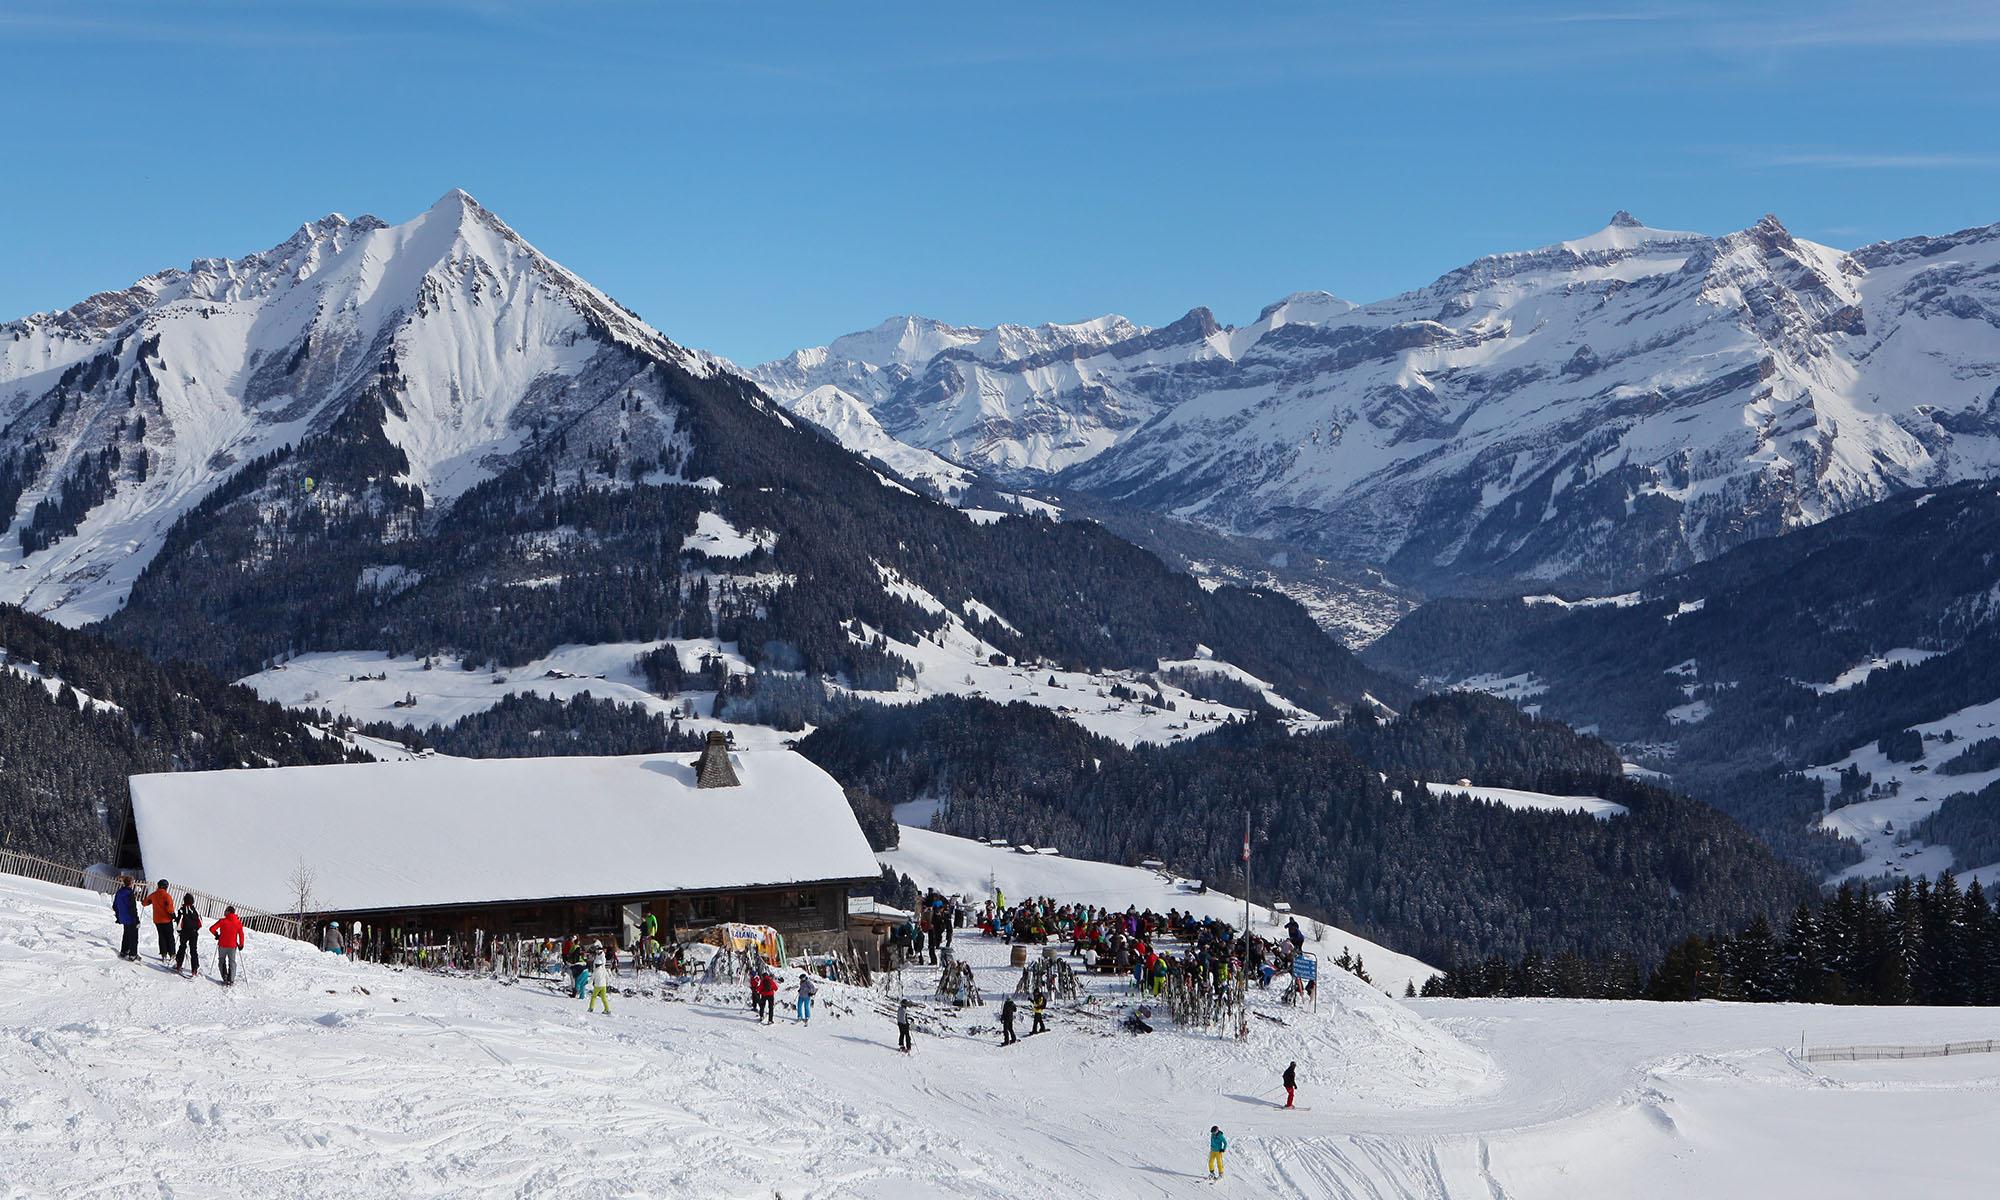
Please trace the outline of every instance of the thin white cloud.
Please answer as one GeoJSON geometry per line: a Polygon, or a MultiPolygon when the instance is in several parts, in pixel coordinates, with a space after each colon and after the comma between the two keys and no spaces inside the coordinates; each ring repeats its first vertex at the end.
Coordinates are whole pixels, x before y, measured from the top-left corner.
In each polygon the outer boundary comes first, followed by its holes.
{"type": "Polygon", "coordinates": [[[1572,27],[1569,36],[1589,42],[1597,53],[1657,53],[1665,48],[1696,50],[1727,57],[1778,51],[1835,52],[1878,48],[1949,47],[2000,42],[2000,5],[1990,0],[1899,0],[1893,5],[1876,0],[1777,0],[1752,9],[1729,3],[1677,3],[1627,7],[1605,4],[1539,12],[1504,6],[1473,26],[1489,28],[1572,27]],[[1636,37],[1639,25],[1646,27],[1642,40],[1636,37]]]}
{"type": "Polygon", "coordinates": [[[369,33],[325,28],[255,28],[244,22],[209,20],[203,17],[188,20],[160,19],[130,15],[129,10],[107,8],[98,12],[40,11],[0,12],[0,31],[11,37],[58,42],[117,40],[144,44],[210,46],[252,49],[390,44],[395,40],[389,33],[369,33]]]}
{"type": "Polygon", "coordinates": [[[1649,10],[1615,10],[1577,11],[1532,15],[1524,18],[1525,23],[1561,25],[1568,24],[1616,24],[1649,23],[1697,18],[1703,14],[1696,10],[1677,8],[1664,8],[1649,10]]]}
{"type": "Polygon", "coordinates": [[[1810,152],[1806,153],[1783,153],[1765,156],[1757,160],[1765,165],[1843,169],[1880,170],[1970,169],[1979,170],[2000,168],[2000,154],[1976,153],[1904,153],[1810,152]]]}
{"type": "Polygon", "coordinates": [[[1807,19],[1773,23],[1765,27],[1765,44],[1800,48],[1949,46],[2000,41],[2000,9],[1986,0],[1905,0],[1895,5],[1853,3],[1812,13],[1807,19]]]}

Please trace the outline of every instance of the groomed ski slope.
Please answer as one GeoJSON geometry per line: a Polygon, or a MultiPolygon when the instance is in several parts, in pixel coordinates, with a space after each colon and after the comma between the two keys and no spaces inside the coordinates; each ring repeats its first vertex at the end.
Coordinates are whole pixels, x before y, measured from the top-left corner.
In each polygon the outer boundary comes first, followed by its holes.
{"type": "MultiPolygon", "coordinates": [[[[1331,973],[1317,1015],[1265,1005],[1247,1043],[1166,1029],[1140,1038],[1114,1033],[1107,1019],[1058,1012],[1049,1034],[999,1049],[989,1006],[964,1023],[925,1015],[913,1056],[895,1054],[893,1027],[865,992],[828,986],[810,1027],[792,1024],[785,994],[775,1028],[753,1025],[733,984],[677,1000],[621,995],[607,1018],[530,981],[508,986],[355,964],[296,943],[252,935],[242,984],[231,990],[116,960],[105,897],[0,875],[0,1196],[591,1197],[1169,1197],[1231,1193],[1260,1197],[1834,1197],[1982,1194],[2000,1182],[1989,1134],[2000,1108],[2000,1056],[1813,1069],[1772,1048],[1807,1032],[1815,1042],[1933,1041],[1992,1033],[1991,1012],[1557,1002],[1398,1002],[1331,973]],[[1230,1133],[1229,1178],[1210,1192],[1201,1170],[1209,1124],[1230,1133]],[[1307,1111],[1284,1113],[1269,1099],[1285,1060],[1298,1059],[1307,1111]]],[[[989,995],[1005,989],[1004,949],[972,935],[960,942],[989,995]]],[[[909,972],[911,992],[929,991],[929,972],[909,972]]]]}

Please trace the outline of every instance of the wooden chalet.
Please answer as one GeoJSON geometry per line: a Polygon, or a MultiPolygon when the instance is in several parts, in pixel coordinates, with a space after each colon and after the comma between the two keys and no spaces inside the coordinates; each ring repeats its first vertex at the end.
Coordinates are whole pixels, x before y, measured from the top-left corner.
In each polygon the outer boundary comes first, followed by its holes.
{"type": "Polygon", "coordinates": [[[732,751],[716,733],[701,754],[513,759],[451,759],[142,775],[130,780],[139,869],[148,878],[165,877],[262,910],[340,920],[423,939],[610,934],[633,946],[646,913],[656,917],[664,940],[730,921],[774,926],[794,953],[843,949],[850,891],[866,891],[880,871],[839,783],[810,761],[789,750],[732,751]]]}

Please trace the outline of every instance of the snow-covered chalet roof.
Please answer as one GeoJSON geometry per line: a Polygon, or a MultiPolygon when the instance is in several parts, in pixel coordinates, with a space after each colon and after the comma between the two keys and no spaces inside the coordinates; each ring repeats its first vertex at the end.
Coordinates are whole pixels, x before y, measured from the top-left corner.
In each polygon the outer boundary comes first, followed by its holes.
{"type": "Polygon", "coordinates": [[[880,871],[837,781],[792,750],[732,752],[740,787],[695,788],[694,754],[503,759],[429,758],[414,761],[137,775],[129,781],[146,874],[274,913],[295,908],[293,878],[302,864],[313,872],[314,909],[328,912],[760,886],[875,877],[880,871]]]}

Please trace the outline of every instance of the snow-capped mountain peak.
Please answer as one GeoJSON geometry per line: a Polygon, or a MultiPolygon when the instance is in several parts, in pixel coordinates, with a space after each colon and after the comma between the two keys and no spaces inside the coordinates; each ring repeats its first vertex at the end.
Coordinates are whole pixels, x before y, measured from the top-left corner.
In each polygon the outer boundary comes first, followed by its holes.
{"type": "Polygon", "coordinates": [[[818,351],[818,358],[848,360],[880,368],[894,366],[913,368],[921,365],[945,350],[976,343],[988,331],[956,326],[922,316],[902,315],[889,318],[870,330],[844,335],[818,351]]]}
{"type": "Polygon", "coordinates": [[[1030,326],[1005,323],[990,327],[956,326],[927,317],[909,315],[893,316],[870,330],[843,335],[827,345],[799,351],[781,361],[807,365],[844,361],[880,369],[899,367],[915,372],[941,354],[957,351],[984,362],[1006,362],[1073,348],[1090,349],[1110,345],[1147,331],[1121,316],[1110,314],[1084,321],[1030,326]]]}
{"type": "Polygon", "coordinates": [[[1628,211],[1622,209],[1615,213],[1603,228],[1582,238],[1564,240],[1559,245],[1577,255],[1633,250],[1651,243],[1680,243],[1705,239],[1703,235],[1691,232],[1656,229],[1645,225],[1628,211]]]}
{"type": "Polygon", "coordinates": [[[0,567],[1,597],[83,620],[113,608],[170,524],[238,465],[327,430],[365,396],[382,405],[381,433],[406,465],[392,480],[445,503],[486,477],[543,430],[574,416],[573,384],[615,347],[703,376],[715,360],[683,350],[596,289],[546,257],[463,190],[454,189],[401,225],[331,214],[304,224],[272,248],[235,258],[204,258],[70,308],[0,326],[0,567]]]}
{"type": "MultiPolygon", "coordinates": [[[[744,372],[781,402],[810,419],[837,413],[840,419],[829,431],[857,452],[883,458],[880,433],[929,458],[979,466],[999,472],[1050,472],[1098,451],[1151,415],[1152,407],[1106,403],[1096,384],[1100,359],[1182,353],[1163,346],[1201,344],[1216,327],[1204,309],[1172,325],[1152,331],[1114,313],[1083,321],[1035,325],[955,326],[926,317],[900,316],[821,346],[804,349],[744,372]],[[870,411],[877,427],[866,431],[845,405],[830,404],[830,390],[870,411]]],[[[1227,353],[1226,342],[1203,353],[1227,353]]]]}
{"type": "Polygon", "coordinates": [[[1286,324],[1322,324],[1352,312],[1358,305],[1321,290],[1297,291],[1264,307],[1258,315],[1257,323],[1273,329],[1286,324]]]}

